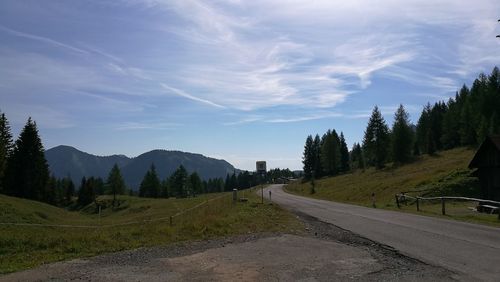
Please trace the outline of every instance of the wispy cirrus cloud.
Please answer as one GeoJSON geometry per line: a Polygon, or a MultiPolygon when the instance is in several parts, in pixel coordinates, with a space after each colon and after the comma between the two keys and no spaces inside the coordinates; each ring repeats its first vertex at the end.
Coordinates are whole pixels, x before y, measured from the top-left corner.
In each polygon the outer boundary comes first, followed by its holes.
{"type": "Polygon", "coordinates": [[[80,48],[46,37],[32,34],[15,30],[2,25],[0,25],[0,30],[1,30],[10,34],[17,37],[28,38],[26,39],[34,40],[55,46],[61,48],[78,53],[83,54],[89,54],[89,52],[80,48]]]}
{"type": "Polygon", "coordinates": [[[188,99],[206,104],[219,108],[226,108],[223,106],[210,101],[200,98],[194,96],[180,89],[175,88],[167,85],[168,84],[162,83],[159,84],[166,90],[177,95],[188,99]]]}

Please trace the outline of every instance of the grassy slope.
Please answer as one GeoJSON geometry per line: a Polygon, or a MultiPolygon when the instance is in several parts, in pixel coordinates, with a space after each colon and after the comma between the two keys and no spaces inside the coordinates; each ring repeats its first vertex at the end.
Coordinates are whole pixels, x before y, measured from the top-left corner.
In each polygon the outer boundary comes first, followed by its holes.
{"type": "MultiPolygon", "coordinates": [[[[459,196],[463,191],[458,192],[449,189],[457,179],[461,182],[473,180],[464,176],[462,172],[467,169],[468,164],[474,155],[474,150],[463,148],[459,148],[442,152],[435,156],[424,156],[415,162],[396,168],[389,167],[382,170],[369,169],[363,172],[359,171],[334,177],[316,180],[316,194],[310,195],[311,183],[294,183],[287,186],[287,191],[297,194],[310,197],[367,206],[371,206],[371,195],[374,191],[376,197],[377,208],[396,209],[394,194],[404,191],[417,190],[425,188],[435,188],[438,195],[440,189],[444,190],[443,194],[459,196]],[[442,187],[448,185],[447,189],[442,187]],[[442,185],[445,181],[447,185],[442,185]]],[[[499,225],[496,215],[474,215],[463,213],[458,209],[467,209],[467,205],[472,205],[471,203],[465,204],[449,205],[451,218],[499,225]]],[[[423,212],[430,215],[440,215],[440,204],[426,204],[423,208],[423,212]]],[[[414,206],[406,206],[402,209],[409,212],[416,212],[414,206]]]]}
{"type": "MultiPolygon", "coordinates": [[[[180,216],[174,218],[174,223],[171,227],[168,220],[114,227],[104,227],[95,229],[82,228],[20,226],[10,226],[0,225],[0,274],[33,267],[44,263],[140,247],[164,244],[181,241],[203,239],[214,237],[253,232],[271,231],[291,231],[300,229],[300,223],[290,214],[274,205],[257,205],[260,200],[252,193],[246,192],[250,199],[249,203],[240,203],[233,205],[229,194],[180,216]]],[[[71,212],[42,203],[0,195],[0,222],[85,225],[98,225],[98,216],[94,213],[95,207],[89,206],[82,212],[71,212]]],[[[223,194],[214,194],[185,199],[149,199],[121,196],[122,203],[119,210],[106,209],[102,211],[101,225],[103,225],[145,220],[169,216],[215,197],[219,197],[223,194]]]]}

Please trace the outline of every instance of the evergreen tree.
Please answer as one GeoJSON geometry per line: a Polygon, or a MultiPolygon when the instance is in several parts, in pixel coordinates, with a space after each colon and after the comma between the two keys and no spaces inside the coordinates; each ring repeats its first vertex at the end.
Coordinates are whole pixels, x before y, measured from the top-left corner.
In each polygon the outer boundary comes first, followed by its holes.
{"type": "Polygon", "coordinates": [[[314,143],[313,139],[311,135],[309,135],[306,140],[304,148],[303,159],[303,164],[304,178],[309,180],[312,176],[312,171],[314,168],[314,152],[313,143],[314,143]]]}
{"type": "MultiPolygon", "coordinates": [[[[178,197],[179,198],[184,198],[188,196],[187,186],[188,174],[186,170],[183,165],[180,165],[178,169],[173,173],[170,180],[171,180],[169,185],[174,196],[178,197]]],[[[221,189],[216,192],[222,192],[224,187],[222,181],[222,187],[217,187],[217,188],[221,189]]]]}
{"type": "Polygon", "coordinates": [[[20,135],[15,144],[14,150],[8,158],[5,181],[7,194],[20,197],[43,201],[47,201],[51,196],[48,192],[49,170],[47,162],[45,158],[45,151],[37,129],[36,123],[29,118],[20,135]]]}
{"type": "Polygon", "coordinates": [[[78,194],[78,198],[77,202],[79,206],[83,207],[91,203],[95,200],[95,191],[94,189],[95,179],[91,177],[88,180],[84,177],[83,176],[81,183],[78,194]]]}
{"type": "Polygon", "coordinates": [[[316,135],[313,142],[313,169],[312,174],[313,172],[313,177],[318,178],[322,177],[323,173],[323,170],[321,160],[321,140],[318,134],[316,134],[316,135]]]}
{"type": "Polygon", "coordinates": [[[190,189],[192,191],[193,195],[195,195],[203,193],[203,187],[201,179],[198,174],[197,172],[193,172],[189,177],[190,189]]]}
{"type": "Polygon", "coordinates": [[[163,180],[161,184],[161,197],[164,198],[169,198],[170,195],[169,190],[169,180],[167,179],[165,180],[163,180]]]}
{"type": "MultiPolygon", "coordinates": [[[[326,134],[322,136],[321,145],[321,150],[319,155],[323,171],[325,175],[333,176],[339,173],[340,167],[340,141],[338,136],[335,130],[332,131],[328,130],[326,134]]],[[[316,174],[316,176],[320,176],[322,174],[316,174]]]]}
{"type": "Polygon", "coordinates": [[[7,161],[13,149],[13,145],[12,136],[9,123],[4,113],[2,113],[0,117],[0,194],[5,190],[4,185],[4,181],[7,164],[7,161]]]}
{"type": "Polygon", "coordinates": [[[353,146],[351,153],[351,165],[353,169],[360,169],[364,170],[365,168],[365,162],[362,149],[360,144],[358,143],[354,143],[353,146]]]}
{"type": "MultiPolygon", "coordinates": [[[[460,137],[459,133],[460,127],[460,112],[459,105],[454,99],[450,98],[447,104],[448,110],[443,116],[442,131],[441,142],[444,149],[450,149],[456,147],[460,145],[460,137]]],[[[455,96],[458,97],[458,92],[455,96]]]]}
{"type": "Polygon", "coordinates": [[[431,111],[431,107],[429,102],[424,108],[418,121],[417,126],[416,136],[417,142],[419,146],[420,152],[425,153],[429,153],[430,149],[434,147],[432,143],[433,138],[429,137],[432,133],[430,129],[431,117],[430,118],[431,111]]]}
{"type": "Polygon", "coordinates": [[[108,175],[107,181],[106,184],[108,188],[108,193],[113,195],[113,205],[115,204],[116,200],[116,195],[124,194],[125,190],[125,184],[119,168],[117,164],[114,164],[108,175]]]}
{"type": "Polygon", "coordinates": [[[350,161],[348,148],[344,137],[343,132],[341,132],[340,139],[340,170],[343,172],[347,172],[351,169],[350,166],[350,161]]]}
{"type": "Polygon", "coordinates": [[[72,197],[74,196],[75,192],[75,187],[73,182],[70,177],[66,177],[63,181],[64,181],[64,185],[65,189],[64,190],[65,193],[64,197],[65,205],[69,205],[72,201],[72,197]]]}
{"type": "Polygon", "coordinates": [[[476,140],[477,135],[476,130],[473,123],[472,100],[468,98],[462,109],[460,117],[460,121],[461,127],[459,132],[460,134],[461,145],[473,145],[477,143],[477,138],[476,140]]]}
{"type": "Polygon", "coordinates": [[[160,180],[156,172],[156,170],[154,164],[152,164],[151,167],[146,173],[140,185],[139,194],[140,197],[145,197],[156,198],[160,196],[161,194],[161,185],[160,180]]]}
{"type": "Polygon", "coordinates": [[[376,105],[369,120],[365,133],[363,141],[363,150],[365,154],[365,157],[369,165],[374,165],[378,168],[384,167],[387,157],[389,150],[390,143],[389,130],[377,106],[376,105]]]}
{"type": "Polygon", "coordinates": [[[224,184],[225,182],[224,187],[224,191],[226,191],[227,192],[232,190],[231,185],[231,178],[229,174],[230,173],[226,174],[226,178],[224,184]]]}
{"type": "Polygon", "coordinates": [[[394,162],[399,164],[408,163],[411,159],[413,143],[413,132],[410,126],[409,115],[404,108],[403,105],[400,105],[395,114],[392,132],[392,153],[394,162]]]}

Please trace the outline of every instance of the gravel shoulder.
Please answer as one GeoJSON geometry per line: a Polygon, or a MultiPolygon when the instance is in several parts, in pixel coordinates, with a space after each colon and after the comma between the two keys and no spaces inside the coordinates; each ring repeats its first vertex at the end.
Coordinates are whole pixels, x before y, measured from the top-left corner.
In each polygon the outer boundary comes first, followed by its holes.
{"type": "Polygon", "coordinates": [[[369,240],[345,230],[303,214],[295,214],[303,222],[306,229],[295,234],[266,233],[250,234],[204,241],[179,243],[167,246],[139,249],[109,254],[86,259],[81,259],[45,265],[35,269],[0,276],[0,281],[45,281],[49,280],[62,281],[74,280],[79,281],[246,281],[345,281],[349,280],[364,281],[450,281],[458,278],[455,274],[447,270],[407,257],[388,247],[369,240]]]}

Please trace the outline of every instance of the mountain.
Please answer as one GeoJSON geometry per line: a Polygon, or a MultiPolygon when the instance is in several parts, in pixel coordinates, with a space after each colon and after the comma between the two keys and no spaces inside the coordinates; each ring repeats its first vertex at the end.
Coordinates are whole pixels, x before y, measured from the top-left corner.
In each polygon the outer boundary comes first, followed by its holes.
{"type": "Polygon", "coordinates": [[[169,176],[182,164],[190,173],[196,171],[202,179],[221,177],[225,178],[227,173],[232,173],[237,170],[227,161],[207,157],[200,154],[196,154],[178,151],[158,150],[154,150],[140,155],[134,158],[130,158],[124,155],[98,156],[86,153],[69,146],[57,146],[46,151],[45,154],[47,160],[52,174],[59,178],[70,176],[77,187],[82,178],[91,176],[103,178],[105,180],[110,170],[115,163],[119,166],[127,186],[135,190],[137,190],[145,174],[153,162],[156,167],[157,172],[160,178],[164,179],[169,176]]]}

